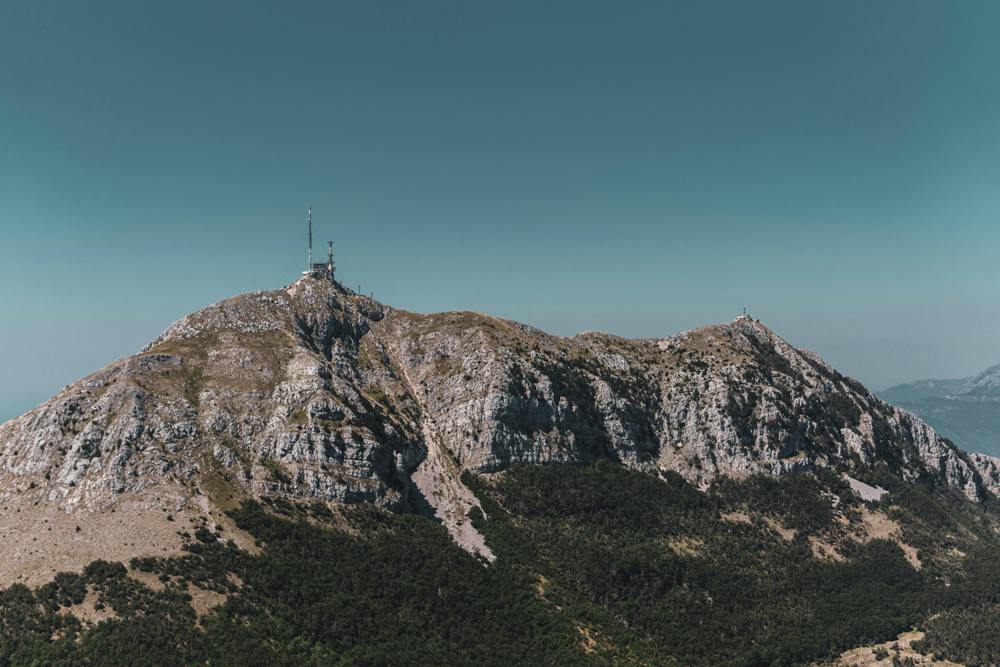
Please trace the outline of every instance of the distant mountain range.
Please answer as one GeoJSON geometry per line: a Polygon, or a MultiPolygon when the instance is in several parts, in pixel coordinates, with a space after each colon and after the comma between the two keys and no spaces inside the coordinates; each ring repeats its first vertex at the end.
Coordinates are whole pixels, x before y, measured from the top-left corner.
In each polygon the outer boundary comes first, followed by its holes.
{"type": "Polygon", "coordinates": [[[1000,364],[996,364],[973,377],[957,379],[930,379],[901,384],[879,392],[879,396],[888,402],[917,414],[943,435],[952,440],[963,449],[994,455],[1000,454],[1000,364]]]}

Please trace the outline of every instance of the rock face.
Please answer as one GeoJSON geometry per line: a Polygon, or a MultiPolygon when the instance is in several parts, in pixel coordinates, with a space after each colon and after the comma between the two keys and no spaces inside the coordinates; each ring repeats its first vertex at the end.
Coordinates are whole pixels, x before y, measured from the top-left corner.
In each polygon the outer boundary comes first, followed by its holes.
{"type": "Polygon", "coordinates": [[[444,444],[463,468],[475,472],[496,472],[514,463],[581,462],[608,458],[650,472],[674,470],[695,483],[706,484],[717,476],[778,475],[788,471],[835,465],[849,469],[883,463],[904,479],[931,478],[955,488],[974,500],[984,497],[985,486],[971,459],[913,415],[882,402],[853,380],[841,375],[810,352],[796,350],[757,321],[747,318],[658,340],[629,340],[592,332],[569,338],[552,337],[525,326],[467,312],[420,316],[395,312],[379,324],[421,391],[423,403],[439,425],[444,444]]]}
{"type": "Polygon", "coordinates": [[[932,479],[978,501],[998,489],[995,460],[965,455],[918,418],[885,403],[808,352],[797,350],[749,317],[657,340],[628,340],[595,332],[562,339],[516,323],[468,312],[419,315],[389,308],[322,278],[306,277],[283,289],[234,297],[179,320],[137,355],[118,362],[70,386],[42,406],[0,427],[0,500],[28,499],[68,511],[110,509],[123,498],[168,497],[179,508],[194,499],[221,507],[239,497],[269,495],[418,508],[437,515],[467,549],[491,557],[466,517],[476,500],[458,479],[461,472],[490,473],[517,463],[582,462],[606,459],[653,473],[670,469],[703,486],[718,476],[774,475],[828,465],[848,471],[882,463],[905,480],[932,479]]]}
{"type": "Polygon", "coordinates": [[[4,490],[32,482],[47,489],[48,500],[96,508],[114,500],[116,495],[170,483],[181,489],[208,486],[205,476],[224,472],[232,484],[255,495],[272,494],[397,505],[406,500],[410,471],[423,457],[416,407],[388,366],[382,365],[369,328],[384,317],[386,309],[327,281],[304,279],[284,290],[246,295],[223,301],[178,321],[138,355],[116,363],[66,389],[44,405],[0,427],[0,464],[8,478],[4,490]]]}

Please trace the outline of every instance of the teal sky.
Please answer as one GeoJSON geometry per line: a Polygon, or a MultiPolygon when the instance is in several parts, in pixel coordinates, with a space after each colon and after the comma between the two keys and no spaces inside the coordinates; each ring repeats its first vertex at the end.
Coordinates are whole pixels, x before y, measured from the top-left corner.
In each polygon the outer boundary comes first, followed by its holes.
{"type": "Polygon", "coordinates": [[[336,239],[342,280],[390,304],[418,311],[474,309],[516,319],[562,335],[595,328],[629,336],[658,336],[734,317],[744,306],[795,345],[807,347],[874,388],[921,377],[966,375],[1000,360],[1000,2],[978,2],[513,2],[121,3],[29,0],[0,6],[0,420],[28,409],[76,378],[135,351],[177,318],[222,297],[292,282],[304,264],[304,213],[311,202],[319,240],[336,239]]]}

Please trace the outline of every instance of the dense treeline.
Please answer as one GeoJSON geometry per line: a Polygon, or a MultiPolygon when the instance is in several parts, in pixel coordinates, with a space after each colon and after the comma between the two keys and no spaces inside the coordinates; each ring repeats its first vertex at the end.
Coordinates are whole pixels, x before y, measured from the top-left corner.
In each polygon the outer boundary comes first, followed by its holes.
{"type": "MultiPolygon", "coordinates": [[[[239,527],[252,533],[266,548],[257,557],[235,548],[220,535],[201,527],[189,541],[186,557],[135,559],[133,569],[158,575],[163,588],[156,592],[128,575],[125,565],[95,562],[80,574],[60,574],[53,582],[34,591],[18,585],[0,593],[0,665],[423,665],[608,664],[633,657],[646,664],[655,657],[623,629],[615,633],[617,649],[593,658],[580,650],[581,633],[571,618],[551,613],[535,592],[534,582],[521,569],[503,564],[488,567],[456,546],[441,526],[415,515],[396,515],[361,507],[346,512],[357,534],[323,525],[332,516],[324,505],[300,506],[274,499],[265,505],[250,502],[232,514],[239,527]],[[88,630],[67,609],[82,602],[90,589],[101,606],[117,614],[88,630]],[[192,586],[229,595],[227,602],[199,620],[189,603],[192,586]]],[[[614,624],[595,610],[602,623],[614,624]]]]}
{"type": "Polygon", "coordinates": [[[721,482],[706,494],[671,473],[661,479],[606,463],[590,466],[517,467],[492,479],[465,477],[482,500],[484,512],[475,519],[499,559],[489,566],[455,546],[441,526],[415,515],[397,515],[362,506],[331,510],[321,503],[297,504],[277,499],[247,503],[231,514],[239,527],[252,534],[263,548],[256,556],[235,548],[222,533],[203,527],[188,536],[184,557],[136,559],[129,566],[161,584],[152,588],[135,579],[123,564],[96,561],[79,574],[64,573],[35,590],[17,585],[0,592],[0,665],[614,665],[793,665],[831,657],[852,646],[888,640],[916,624],[928,630],[922,649],[968,664],[997,663],[1000,598],[996,510],[972,505],[941,490],[895,482],[893,476],[873,470],[871,480],[891,490],[879,507],[902,525],[905,540],[920,549],[922,569],[914,569],[896,544],[882,539],[860,544],[848,538],[834,511],[854,517],[863,506],[835,474],[721,482]],[[199,617],[190,602],[201,591],[213,591],[224,603],[199,617]],[[85,603],[112,617],[89,626],[68,611],[85,603]],[[816,559],[812,540],[820,536],[845,559],[816,559]]]}
{"type": "Polygon", "coordinates": [[[948,591],[948,603],[942,612],[929,617],[921,626],[927,631],[924,639],[916,647],[928,653],[973,667],[1000,664],[1000,557],[1000,548],[995,540],[981,540],[978,544],[961,545],[967,551],[961,559],[963,567],[956,575],[948,591]]]}
{"type": "Polygon", "coordinates": [[[499,557],[537,564],[545,577],[557,583],[564,599],[599,604],[683,664],[719,665],[796,664],[833,655],[858,644],[891,638],[925,615],[933,583],[909,565],[898,546],[882,540],[855,546],[847,563],[816,560],[804,529],[831,526],[831,503],[823,484],[811,477],[792,477],[779,481],[755,480],[741,486],[727,481],[712,495],[702,494],[674,474],[662,481],[609,465],[578,469],[565,467],[519,468],[502,477],[492,489],[480,488],[490,520],[480,522],[491,544],[499,544],[499,557]],[[785,525],[800,530],[789,542],[761,523],[723,520],[722,514],[736,510],[753,512],[771,510],[785,525]]]}

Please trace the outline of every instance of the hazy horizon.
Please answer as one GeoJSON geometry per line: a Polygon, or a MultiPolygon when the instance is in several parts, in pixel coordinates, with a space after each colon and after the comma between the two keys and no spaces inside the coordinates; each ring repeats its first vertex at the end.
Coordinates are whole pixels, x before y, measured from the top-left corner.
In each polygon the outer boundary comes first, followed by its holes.
{"type": "Polygon", "coordinates": [[[0,422],[29,409],[77,379],[137,350],[179,317],[228,296],[294,281],[305,262],[305,206],[313,204],[318,253],[334,238],[341,279],[391,305],[416,311],[475,310],[514,319],[563,336],[592,328],[630,337],[655,337],[734,318],[744,307],[784,337],[876,390],[913,379],[968,377],[1000,360],[1000,265],[995,258],[1000,236],[1000,85],[994,71],[1000,51],[991,29],[1000,19],[1000,4],[983,2],[701,3],[438,5],[309,3],[280,8],[250,3],[137,6],[124,2],[52,2],[0,10],[0,213],[0,422]]]}
{"type": "MultiPolygon", "coordinates": [[[[40,387],[33,392],[27,392],[22,396],[5,396],[6,401],[0,402],[0,423],[24,413],[52,397],[65,386],[90,374],[119,359],[135,354],[144,346],[153,340],[172,323],[183,316],[211,304],[207,302],[199,305],[192,305],[190,310],[174,318],[164,322],[162,326],[153,330],[144,338],[138,339],[131,347],[103,360],[97,359],[94,354],[86,354],[84,359],[93,359],[94,365],[71,376],[65,372],[60,377],[67,377],[66,381],[48,388],[40,387]]],[[[793,345],[816,352],[840,371],[864,382],[862,378],[846,370],[845,365],[836,363],[831,355],[790,338],[757,313],[750,311],[750,315],[760,320],[793,345]]],[[[877,392],[905,382],[927,379],[958,379],[974,375],[988,367],[992,362],[959,375],[947,376],[926,376],[902,378],[884,385],[873,385],[865,383],[870,390],[877,392]]],[[[741,314],[734,312],[731,318],[702,322],[670,331],[631,336],[644,338],[665,337],[701,326],[723,323],[741,314]]],[[[617,331],[587,327],[572,331],[553,331],[526,320],[510,317],[515,320],[541,329],[556,335],[570,336],[590,330],[598,330],[618,335],[624,335],[617,331]]],[[[407,310],[415,310],[403,304],[387,302],[388,305],[407,310]]],[[[211,303],[237,294],[233,293],[217,296],[211,303]]],[[[457,306],[448,310],[477,310],[477,308],[457,306]]],[[[296,270],[287,281],[292,282],[300,277],[296,270]]],[[[362,285],[348,285],[352,289],[364,288],[366,295],[369,291],[362,285]]],[[[29,354],[44,353],[40,345],[37,351],[25,350],[29,354]]],[[[114,317],[127,317],[127,309],[121,313],[116,313],[114,317]]],[[[278,289],[284,285],[276,285],[271,288],[259,287],[254,289],[278,289]]],[[[89,352],[81,348],[70,348],[77,352],[89,352]]],[[[385,300],[375,293],[375,299],[385,300]]],[[[497,313],[487,314],[508,317],[497,313]]],[[[420,312],[440,312],[434,310],[420,312]]]]}

